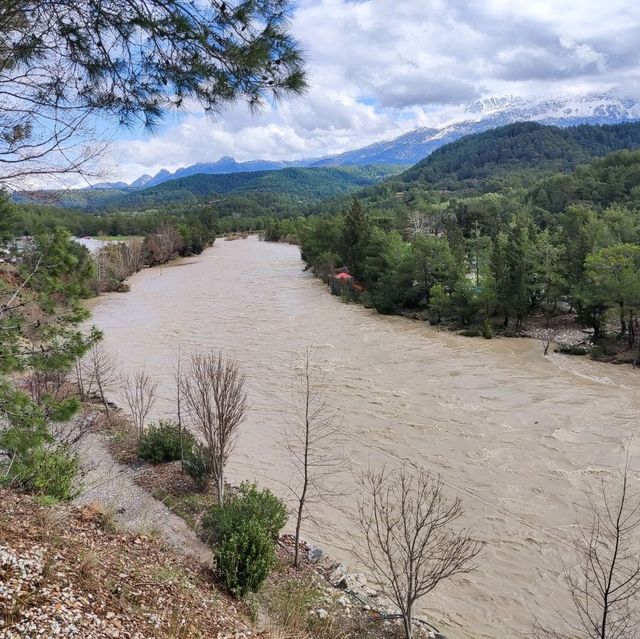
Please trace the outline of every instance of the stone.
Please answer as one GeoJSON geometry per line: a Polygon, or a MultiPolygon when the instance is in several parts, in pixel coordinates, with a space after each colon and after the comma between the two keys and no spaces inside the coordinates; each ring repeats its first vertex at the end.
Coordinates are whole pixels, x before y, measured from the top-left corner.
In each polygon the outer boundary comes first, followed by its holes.
{"type": "Polygon", "coordinates": [[[328,581],[332,586],[343,589],[347,587],[347,574],[345,566],[340,562],[331,573],[328,577],[328,581]]]}
{"type": "Polygon", "coordinates": [[[328,617],[328,613],[326,609],[321,608],[316,611],[316,616],[317,614],[318,618],[323,620],[327,618],[328,617]]]}
{"type": "Polygon", "coordinates": [[[324,554],[323,550],[318,547],[314,547],[308,550],[308,560],[313,563],[317,562],[321,559],[324,554]]]}
{"type": "Polygon", "coordinates": [[[337,601],[338,604],[345,607],[350,607],[351,605],[351,601],[349,597],[345,595],[342,595],[337,601]]]}
{"type": "Polygon", "coordinates": [[[356,592],[365,592],[367,585],[367,580],[363,574],[350,574],[346,576],[346,589],[356,592]]]}

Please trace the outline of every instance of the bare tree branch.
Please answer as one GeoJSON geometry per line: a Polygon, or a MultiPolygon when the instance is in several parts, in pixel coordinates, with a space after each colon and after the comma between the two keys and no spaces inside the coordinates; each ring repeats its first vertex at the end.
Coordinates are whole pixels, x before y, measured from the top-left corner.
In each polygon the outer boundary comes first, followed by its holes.
{"type": "Polygon", "coordinates": [[[358,523],[365,537],[365,548],[360,557],[398,607],[403,619],[406,639],[412,639],[414,610],[418,601],[433,590],[443,580],[472,571],[475,567],[474,561],[483,548],[483,544],[468,534],[466,530],[455,532],[450,527],[462,515],[462,503],[458,496],[451,501],[445,496],[440,478],[433,478],[428,471],[414,466],[405,465],[395,472],[384,468],[379,471],[368,470],[361,478],[366,495],[358,503],[358,523]]]}
{"type": "Polygon", "coordinates": [[[206,443],[219,503],[224,503],[224,470],[229,459],[235,448],[240,424],[244,421],[247,409],[247,398],[245,388],[245,376],[235,360],[227,358],[221,353],[212,353],[192,355],[185,369],[181,387],[189,418],[206,443]]]}

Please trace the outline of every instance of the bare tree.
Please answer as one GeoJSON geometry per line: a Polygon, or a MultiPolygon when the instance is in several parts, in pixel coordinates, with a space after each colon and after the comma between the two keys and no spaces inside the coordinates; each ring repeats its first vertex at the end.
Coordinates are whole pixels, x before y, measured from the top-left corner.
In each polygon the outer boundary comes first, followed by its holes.
{"type": "Polygon", "coordinates": [[[236,361],[226,357],[221,353],[212,353],[192,355],[186,368],[181,387],[188,413],[195,427],[205,440],[210,458],[210,465],[219,503],[223,503],[224,495],[224,470],[237,442],[238,429],[245,417],[247,409],[247,400],[245,388],[245,377],[236,361]]]}
{"type": "Polygon", "coordinates": [[[146,419],[156,403],[156,394],[158,383],[153,381],[147,373],[143,371],[125,377],[123,383],[123,393],[131,415],[134,425],[139,437],[144,433],[146,419]]]}
{"type": "Polygon", "coordinates": [[[68,447],[75,447],[79,444],[86,434],[90,432],[96,422],[97,414],[92,409],[85,409],[71,419],[63,422],[51,422],[51,433],[56,442],[68,447]]]}
{"type": "Polygon", "coordinates": [[[184,397],[183,385],[184,369],[181,345],[179,342],[176,362],[173,371],[174,385],[174,397],[176,405],[176,414],[179,432],[181,452],[181,467],[184,472],[184,423],[183,419],[184,397]]]}
{"type": "Polygon", "coordinates": [[[563,561],[564,580],[576,613],[574,618],[562,612],[556,628],[548,628],[537,620],[535,624],[535,636],[549,639],[637,639],[640,635],[640,491],[631,487],[629,475],[629,460],[627,459],[617,487],[608,487],[603,480],[600,487],[599,503],[592,503],[590,527],[577,526],[578,532],[574,538],[575,565],[569,566],[563,561]]]}
{"type": "Polygon", "coordinates": [[[291,409],[285,421],[284,436],[286,449],[295,468],[296,478],[286,484],[295,497],[296,515],[294,567],[299,567],[300,532],[303,520],[310,514],[309,509],[312,504],[337,494],[337,487],[334,482],[336,473],[343,464],[343,456],[337,454],[335,449],[339,435],[341,424],[336,411],[328,405],[326,390],[326,380],[315,351],[308,347],[302,356],[297,372],[297,377],[292,394],[291,409]]]}
{"type": "Polygon", "coordinates": [[[413,210],[408,213],[407,220],[407,231],[410,238],[413,238],[419,235],[423,235],[429,233],[429,216],[425,213],[417,210],[413,210]]]}
{"type": "Polygon", "coordinates": [[[465,529],[454,533],[450,527],[462,514],[462,503],[458,496],[450,501],[444,494],[442,482],[423,469],[406,465],[394,472],[384,468],[379,471],[367,470],[362,478],[366,496],[358,503],[358,522],[366,541],[362,560],[399,608],[403,619],[406,639],[412,638],[414,609],[418,601],[433,590],[440,582],[455,575],[467,573],[475,568],[474,560],[484,545],[469,535],[465,529]]]}
{"type": "Polygon", "coordinates": [[[84,400],[96,396],[104,406],[108,418],[110,414],[110,408],[107,396],[109,392],[114,392],[120,383],[118,358],[107,351],[102,342],[95,340],[87,353],[81,360],[77,360],[75,365],[76,373],[76,381],[81,399],[84,400]]]}

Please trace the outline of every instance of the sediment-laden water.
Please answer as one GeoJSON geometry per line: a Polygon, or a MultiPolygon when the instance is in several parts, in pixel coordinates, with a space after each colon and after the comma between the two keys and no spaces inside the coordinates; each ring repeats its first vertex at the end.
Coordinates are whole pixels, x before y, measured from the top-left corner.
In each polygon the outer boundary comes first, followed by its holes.
{"type": "MultiPolygon", "coordinates": [[[[308,522],[304,535],[347,563],[355,564],[353,514],[358,493],[357,474],[363,467],[410,460],[440,473],[450,490],[459,492],[466,508],[463,523],[488,543],[476,571],[441,587],[423,602],[431,618],[451,639],[515,638],[527,634],[535,616],[552,621],[554,610],[569,605],[558,573],[560,552],[570,559],[569,539],[576,519],[585,519],[589,493],[594,493],[601,478],[623,462],[625,447],[639,426],[639,372],[562,355],[543,356],[543,346],[533,340],[464,338],[398,317],[384,317],[356,305],[346,305],[328,293],[323,284],[304,271],[297,247],[250,240],[220,242],[200,256],[167,267],[145,270],[132,278],[130,293],[106,295],[92,302],[93,322],[104,331],[107,349],[119,354],[123,371],[145,369],[160,381],[163,397],[156,412],[171,414],[172,368],[179,345],[183,352],[221,349],[239,359],[249,378],[251,410],[229,469],[230,480],[254,479],[286,497],[283,485],[294,474],[282,446],[282,410],[291,397],[294,358],[309,344],[318,348],[328,374],[331,403],[340,410],[350,470],[341,477],[348,494],[319,509],[320,528],[308,522]]],[[[631,441],[631,451],[640,460],[640,440],[631,441]]]]}

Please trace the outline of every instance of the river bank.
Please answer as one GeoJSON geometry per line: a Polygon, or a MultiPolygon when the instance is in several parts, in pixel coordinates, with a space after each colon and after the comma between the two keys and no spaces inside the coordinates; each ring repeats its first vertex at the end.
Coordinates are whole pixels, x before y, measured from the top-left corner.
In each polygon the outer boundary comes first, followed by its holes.
{"type": "MultiPolygon", "coordinates": [[[[159,381],[162,395],[152,418],[171,416],[172,367],[179,347],[183,353],[210,348],[235,356],[247,374],[252,407],[228,470],[232,484],[249,478],[285,497],[283,484],[291,474],[281,445],[281,420],[294,377],[292,363],[308,344],[317,346],[329,379],[329,397],[343,419],[344,440],[338,448],[350,459],[351,469],[339,476],[345,495],[317,509],[318,526],[304,525],[303,536],[322,547],[348,567],[356,564],[352,514],[358,494],[357,474],[363,467],[414,461],[440,474],[450,490],[463,498],[465,513],[461,521],[489,544],[477,571],[434,592],[423,604],[432,619],[450,639],[504,639],[529,633],[534,614],[543,617],[571,604],[556,573],[564,546],[577,520],[586,518],[592,486],[620,465],[640,409],[637,375],[630,369],[550,352],[545,358],[540,341],[468,338],[396,316],[382,316],[359,305],[348,305],[327,294],[324,285],[304,269],[297,247],[249,239],[239,242],[220,242],[199,256],[170,266],[143,271],[130,278],[131,290],[127,295],[106,294],[89,302],[95,324],[105,332],[105,346],[120,357],[125,373],[146,369],[159,381]]],[[[632,439],[631,456],[640,454],[640,445],[632,439]]]]}

